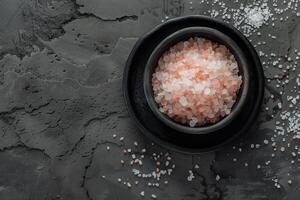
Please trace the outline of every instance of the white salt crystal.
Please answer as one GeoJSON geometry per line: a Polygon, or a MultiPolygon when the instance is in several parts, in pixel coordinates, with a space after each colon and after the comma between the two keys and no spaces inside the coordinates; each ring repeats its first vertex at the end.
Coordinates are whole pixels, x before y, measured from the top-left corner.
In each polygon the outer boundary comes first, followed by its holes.
{"type": "Polygon", "coordinates": [[[187,99],[183,96],[179,98],[181,99],[179,101],[182,106],[187,106],[188,104],[187,99]]]}
{"type": "Polygon", "coordinates": [[[211,91],[209,88],[206,88],[204,91],[205,96],[206,95],[210,95],[211,91]]]}

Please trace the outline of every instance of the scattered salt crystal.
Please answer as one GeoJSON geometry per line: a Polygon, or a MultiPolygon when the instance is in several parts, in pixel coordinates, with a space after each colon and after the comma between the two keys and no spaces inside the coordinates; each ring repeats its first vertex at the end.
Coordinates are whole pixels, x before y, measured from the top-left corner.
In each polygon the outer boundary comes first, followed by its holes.
{"type": "Polygon", "coordinates": [[[256,6],[252,8],[250,8],[250,6],[245,8],[244,10],[246,14],[246,23],[255,28],[259,28],[265,23],[269,20],[272,15],[270,12],[269,8],[264,4],[261,6],[256,6]]]}
{"type": "Polygon", "coordinates": [[[294,164],[296,162],[293,160],[291,160],[291,164],[294,164]]]}
{"type": "Polygon", "coordinates": [[[275,154],[273,153],[272,152],[271,157],[275,157],[275,154]]]}
{"type": "Polygon", "coordinates": [[[189,170],[189,176],[187,178],[188,181],[192,181],[195,177],[192,171],[193,170],[189,170]]]}
{"type": "Polygon", "coordinates": [[[165,164],[165,166],[169,166],[169,161],[166,161],[165,164]]]}
{"type": "Polygon", "coordinates": [[[264,140],[264,144],[268,144],[270,142],[268,140],[264,140]]]}
{"type": "Polygon", "coordinates": [[[261,165],[257,165],[257,169],[260,169],[261,167],[261,165]]]}

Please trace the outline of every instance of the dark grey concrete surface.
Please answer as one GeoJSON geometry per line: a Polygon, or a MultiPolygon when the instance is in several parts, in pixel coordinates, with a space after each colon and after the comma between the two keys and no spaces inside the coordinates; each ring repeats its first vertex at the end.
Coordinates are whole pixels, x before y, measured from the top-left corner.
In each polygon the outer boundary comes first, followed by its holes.
{"type": "MultiPolygon", "coordinates": [[[[217,151],[198,155],[187,155],[174,152],[154,144],[148,139],[143,137],[128,114],[122,96],[122,72],[128,55],[139,37],[167,18],[193,14],[209,14],[209,10],[218,8],[215,4],[175,0],[56,0],[0,0],[0,165],[0,200],[47,200],[54,199],[77,200],[120,200],[151,199],[151,194],[155,194],[157,199],[172,200],[300,200],[300,162],[292,157],[292,148],[287,148],[285,152],[275,151],[271,144],[265,145],[262,141],[273,136],[281,110],[277,107],[280,101],[284,110],[298,110],[298,103],[291,108],[285,96],[292,95],[299,68],[284,73],[279,69],[271,66],[272,58],[263,56],[265,76],[272,79],[274,75],[287,76],[290,82],[277,88],[276,81],[267,82],[264,105],[256,124],[246,133],[229,145],[217,151]],[[169,153],[176,167],[172,175],[167,178],[168,184],[161,182],[159,188],[146,186],[149,180],[133,177],[130,155],[121,152],[129,147],[138,153],[143,147],[147,149],[141,170],[148,172],[156,169],[156,164],[151,153],[169,153]],[[118,182],[118,178],[131,182],[132,188],[118,182]],[[196,178],[192,181],[187,181],[190,169],[196,178]],[[274,181],[277,177],[280,188],[274,187],[274,181]],[[260,144],[259,148],[252,148],[251,144],[260,144]],[[134,141],[138,141],[138,147],[133,146],[134,141]],[[141,190],[145,192],[144,198],[140,194],[141,190]],[[124,160],[125,164],[121,165],[119,160],[124,160]],[[138,185],[134,184],[134,180],[139,180],[138,185]],[[124,141],[120,141],[119,137],[125,137],[124,141]],[[270,164],[264,164],[270,160],[270,164]]],[[[286,65],[296,63],[296,56],[294,49],[300,48],[300,30],[299,19],[294,12],[288,11],[278,16],[289,17],[282,21],[278,20],[274,26],[266,24],[258,29],[249,37],[258,50],[267,54],[274,53],[286,65]],[[268,34],[278,36],[275,40],[270,38],[268,34]],[[258,45],[264,41],[267,45],[258,45]],[[286,55],[293,59],[288,60],[286,55]]],[[[242,3],[246,4],[254,1],[224,1],[227,7],[235,8],[242,3]]],[[[291,135],[277,141],[278,148],[286,144],[285,140],[289,140],[291,135]]],[[[290,141],[293,148],[298,141],[290,141]]]]}

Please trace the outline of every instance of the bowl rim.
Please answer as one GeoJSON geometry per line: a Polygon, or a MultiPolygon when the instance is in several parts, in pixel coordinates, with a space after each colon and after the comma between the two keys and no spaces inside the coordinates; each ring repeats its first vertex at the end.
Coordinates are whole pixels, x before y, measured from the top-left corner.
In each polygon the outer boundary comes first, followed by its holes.
{"type": "Polygon", "coordinates": [[[249,65],[246,61],[246,57],[241,49],[236,42],[224,33],[218,30],[209,27],[201,26],[190,27],[181,29],[173,33],[162,40],[156,47],[152,52],[147,61],[146,64],[144,73],[143,86],[147,102],[154,115],[162,122],[166,125],[183,133],[190,134],[207,134],[218,131],[228,125],[232,121],[237,118],[246,102],[247,96],[249,89],[249,74],[248,69],[249,65]],[[239,96],[233,106],[233,108],[230,114],[224,117],[219,121],[213,124],[207,126],[193,127],[175,122],[164,113],[160,112],[157,104],[154,99],[153,94],[152,83],[151,85],[152,75],[151,70],[157,68],[157,62],[159,58],[162,54],[172,46],[179,42],[184,40],[179,38],[185,37],[187,39],[191,37],[191,34],[195,34],[201,37],[214,41],[214,40],[223,45],[227,47],[234,56],[238,63],[239,71],[243,70],[242,77],[242,87],[239,89],[238,94],[239,96]]]}

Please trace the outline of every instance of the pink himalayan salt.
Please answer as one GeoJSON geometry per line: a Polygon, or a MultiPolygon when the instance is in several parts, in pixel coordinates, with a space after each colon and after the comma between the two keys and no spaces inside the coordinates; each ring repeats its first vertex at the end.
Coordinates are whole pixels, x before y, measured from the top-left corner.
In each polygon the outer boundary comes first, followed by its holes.
{"type": "Polygon", "coordinates": [[[177,43],[162,55],[158,62],[158,65],[152,77],[152,83],[155,100],[159,106],[159,110],[167,115],[175,121],[184,124],[188,124],[192,127],[215,123],[230,114],[232,107],[236,100],[237,93],[242,83],[241,76],[238,75],[238,65],[234,57],[225,46],[203,38],[194,37],[186,41],[177,43]]]}

